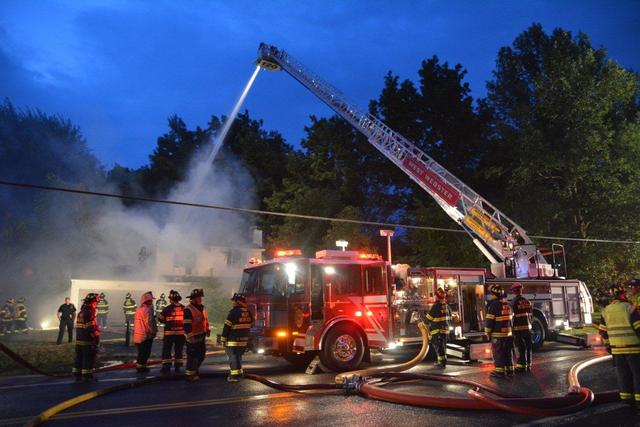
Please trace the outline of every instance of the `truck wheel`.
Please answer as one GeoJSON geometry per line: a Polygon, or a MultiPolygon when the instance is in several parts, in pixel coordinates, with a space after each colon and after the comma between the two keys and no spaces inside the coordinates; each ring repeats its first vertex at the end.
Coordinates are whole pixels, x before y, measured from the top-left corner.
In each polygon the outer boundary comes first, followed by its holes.
{"type": "Polygon", "coordinates": [[[342,372],[357,369],[362,361],[364,354],[364,341],[361,334],[356,327],[347,324],[343,324],[335,327],[330,330],[325,338],[323,348],[320,354],[320,359],[325,366],[337,372],[342,372]]]}
{"type": "Polygon", "coordinates": [[[545,340],[546,336],[546,330],[543,323],[537,316],[533,316],[531,334],[532,334],[533,350],[537,350],[541,348],[545,340]]]}
{"type": "Polygon", "coordinates": [[[315,356],[315,353],[304,353],[300,354],[292,353],[287,353],[283,355],[283,358],[297,369],[306,369],[311,362],[315,356]]]}

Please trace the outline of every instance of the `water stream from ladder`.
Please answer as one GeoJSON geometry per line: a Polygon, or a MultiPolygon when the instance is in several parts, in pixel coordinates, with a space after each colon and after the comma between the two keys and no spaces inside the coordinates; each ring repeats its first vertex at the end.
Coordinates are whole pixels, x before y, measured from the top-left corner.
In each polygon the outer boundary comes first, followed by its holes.
{"type": "Polygon", "coordinates": [[[187,191],[183,195],[183,200],[191,202],[198,202],[205,203],[205,200],[197,200],[207,177],[211,173],[215,159],[219,152],[229,131],[235,120],[260,70],[258,65],[254,71],[228,117],[226,119],[222,127],[216,135],[212,138],[213,142],[206,156],[203,156],[205,160],[195,164],[195,169],[191,175],[187,191]]]}

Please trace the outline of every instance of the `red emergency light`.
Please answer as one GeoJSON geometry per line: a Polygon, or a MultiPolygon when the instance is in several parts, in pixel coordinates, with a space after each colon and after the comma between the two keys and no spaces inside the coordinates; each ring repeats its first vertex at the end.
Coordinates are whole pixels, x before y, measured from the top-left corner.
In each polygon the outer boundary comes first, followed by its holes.
{"type": "Polygon", "coordinates": [[[277,250],[276,253],[276,257],[284,257],[299,256],[303,255],[300,249],[293,249],[291,250],[277,250]]]}

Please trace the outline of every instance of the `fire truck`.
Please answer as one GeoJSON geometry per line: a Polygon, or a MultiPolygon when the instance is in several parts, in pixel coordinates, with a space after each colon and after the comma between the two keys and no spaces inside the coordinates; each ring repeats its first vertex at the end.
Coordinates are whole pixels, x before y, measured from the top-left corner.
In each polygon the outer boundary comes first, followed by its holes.
{"type": "Polygon", "coordinates": [[[462,340],[472,340],[482,334],[487,276],[507,289],[516,281],[523,283],[526,295],[535,301],[534,332],[538,346],[560,326],[577,326],[591,322],[591,298],[583,282],[560,278],[556,266],[549,263],[525,230],[410,141],[349,99],[344,94],[311,71],[284,50],[263,43],[259,46],[257,65],[266,70],[287,72],[367,138],[368,142],[404,172],[438,204],[468,235],[491,264],[490,270],[445,268],[423,270],[404,282],[404,286],[394,288],[392,270],[381,260],[361,259],[354,253],[341,259],[335,252],[320,252],[312,259],[271,260],[263,265],[247,268],[241,287],[251,298],[256,310],[258,351],[279,353],[290,359],[296,354],[317,351],[327,366],[340,370],[349,369],[358,364],[366,354],[366,348],[389,348],[418,338],[411,321],[412,313],[420,313],[432,303],[435,287],[449,285],[458,324],[452,332],[462,340]],[[274,287],[278,276],[294,270],[306,274],[298,285],[300,296],[284,285],[277,289],[278,294],[258,292],[252,275],[272,277],[274,287]],[[380,268],[380,293],[368,293],[370,276],[368,266],[380,268]],[[343,294],[344,285],[352,292],[343,294]],[[355,332],[358,323],[363,331],[355,332]],[[332,278],[330,271],[340,272],[332,278]],[[344,275],[354,275],[348,281],[344,275]],[[307,311],[302,307],[310,303],[307,311]]]}
{"type": "MultiPolygon", "coordinates": [[[[348,251],[326,250],[317,252],[314,258],[302,258],[300,250],[278,251],[276,258],[249,266],[244,271],[240,291],[246,295],[249,307],[255,318],[251,346],[256,353],[282,356],[295,365],[305,366],[317,354],[325,367],[337,371],[355,370],[363,360],[370,361],[370,350],[388,350],[421,343],[421,336],[416,324],[435,301],[435,283],[424,282],[415,287],[416,292],[411,292],[411,285],[396,291],[394,268],[378,255],[348,251]]],[[[469,290],[464,301],[472,305],[465,311],[456,308],[451,334],[459,345],[463,339],[468,341],[464,347],[470,359],[481,358],[488,346],[484,341],[483,325],[484,313],[484,269],[468,269],[442,268],[436,270],[439,277],[445,277],[450,285],[454,277],[469,290]]]]}
{"type": "MultiPolygon", "coordinates": [[[[475,339],[481,337],[486,304],[482,302],[487,294],[487,287],[492,284],[499,284],[509,296],[509,302],[513,297],[509,289],[515,280],[499,279],[482,269],[420,268],[408,268],[404,276],[409,287],[414,287],[419,295],[429,296],[424,305],[416,307],[417,310],[426,310],[433,299],[432,290],[439,287],[447,290],[448,300],[454,318],[458,318],[460,325],[455,327],[455,339],[475,339]]],[[[518,279],[523,286],[523,295],[533,304],[532,335],[534,349],[539,349],[546,340],[563,341],[570,344],[587,344],[574,337],[561,334],[566,330],[592,323],[593,301],[585,283],[578,279],[542,278],[518,279]]],[[[402,289],[398,289],[399,299],[403,297],[402,289]]]]}

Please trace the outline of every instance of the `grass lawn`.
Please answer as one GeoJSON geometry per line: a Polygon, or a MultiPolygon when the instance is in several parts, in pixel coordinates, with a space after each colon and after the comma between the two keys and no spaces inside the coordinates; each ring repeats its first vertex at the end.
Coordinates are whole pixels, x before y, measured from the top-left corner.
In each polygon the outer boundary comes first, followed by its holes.
{"type": "MultiPolygon", "coordinates": [[[[31,363],[48,372],[55,373],[66,373],[70,372],[73,364],[74,356],[74,345],[66,343],[59,345],[55,344],[58,331],[46,330],[33,330],[23,334],[11,334],[0,337],[0,341],[10,349],[31,363]]],[[[10,358],[2,353],[0,353],[0,375],[7,376],[13,375],[28,374],[32,372],[18,365],[10,358]]]]}
{"type": "MultiPolygon", "coordinates": [[[[12,334],[0,336],[0,342],[32,364],[47,372],[54,373],[70,373],[73,366],[75,355],[75,344],[66,342],[67,336],[62,345],[55,345],[58,330],[30,330],[27,334],[12,334]]],[[[114,363],[135,361],[137,350],[133,344],[129,347],[124,346],[124,335],[122,329],[115,330],[110,328],[102,333],[101,344],[97,363],[98,367],[106,363],[114,363]]],[[[18,365],[4,353],[0,352],[0,376],[7,376],[29,374],[34,373],[29,370],[18,365]]],[[[213,350],[219,349],[215,342],[217,334],[221,334],[223,325],[215,322],[211,327],[211,336],[208,341],[207,350],[213,350]]],[[[162,340],[162,329],[152,347],[151,359],[157,359],[161,358],[162,340]]]]}

